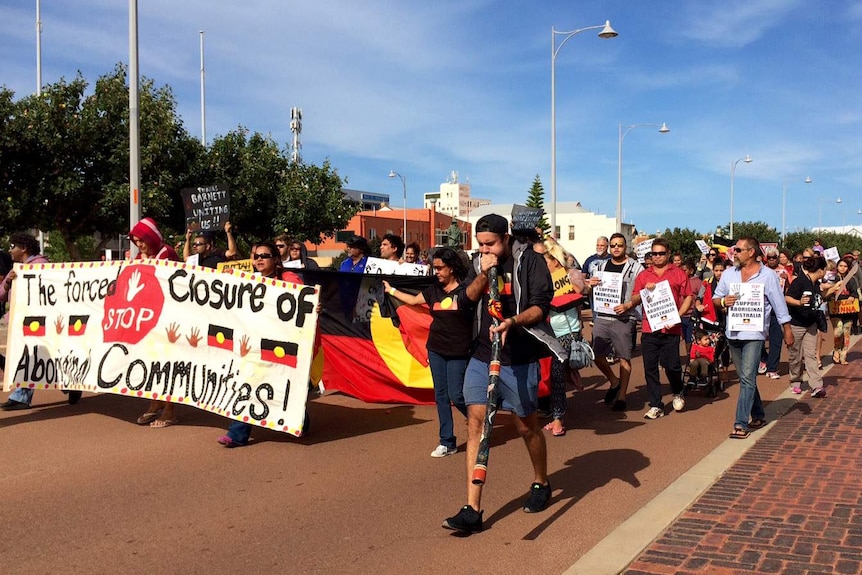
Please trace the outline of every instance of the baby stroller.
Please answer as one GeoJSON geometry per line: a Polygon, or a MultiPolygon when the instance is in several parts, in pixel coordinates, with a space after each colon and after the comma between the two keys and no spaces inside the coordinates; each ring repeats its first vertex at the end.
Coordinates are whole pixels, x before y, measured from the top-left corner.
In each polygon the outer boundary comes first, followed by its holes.
{"type": "Polygon", "coordinates": [[[693,377],[690,373],[690,364],[686,365],[683,375],[683,381],[685,382],[684,393],[691,391],[705,391],[708,397],[716,397],[720,391],[724,391],[725,383],[721,375],[722,368],[726,372],[730,362],[728,345],[724,333],[723,325],[704,319],[696,309],[691,316],[695,330],[701,330],[707,334],[714,350],[714,360],[709,364],[706,376],[693,377]]]}

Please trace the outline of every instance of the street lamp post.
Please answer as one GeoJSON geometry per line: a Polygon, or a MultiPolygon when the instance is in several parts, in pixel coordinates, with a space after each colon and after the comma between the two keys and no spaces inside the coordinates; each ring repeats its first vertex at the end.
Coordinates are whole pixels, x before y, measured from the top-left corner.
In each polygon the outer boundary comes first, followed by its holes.
{"type": "MultiPolygon", "coordinates": [[[[789,180],[798,178],[798,176],[788,176],[783,179],[782,206],[782,236],[781,234],[782,243],[783,245],[785,238],[785,224],[786,202],[786,195],[787,183],[789,180]]],[[[807,177],[802,181],[807,184],[811,184],[813,180],[809,177],[807,177]]]]}
{"type": "Polygon", "coordinates": [[[616,227],[615,229],[617,233],[622,233],[622,218],[621,214],[622,204],[622,148],[624,138],[628,132],[637,127],[659,127],[658,133],[665,134],[671,132],[665,123],[660,124],[642,123],[630,125],[624,127],[620,122],[619,127],[618,167],[618,189],[616,215],[616,227]]]}
{"type": "Polygon", "coordinates": [[[408,241],[407,234],[407,212],[406,214],[407,205],[406,178],[393,170],[390,170],[388,177],[393,178],[397,177],[401,180],[402,184],[403,192],[403,204],[404,208],[403,217],[403,239],[406,245],[408,241]]]}
{"type": "Polygon", "coordinates": [[[734,226],[733,219],[734,190],[734,177],[736,165],[741,161],[746,163],[750,163],[754,160],[747,154],[745,158],[741,158],[735,161],[731,162],[731,176],[730,199],[730,214],[729,233],[731,241],[734,237],[733,226],[734,226]]]}
{"type": "Polygon", "coordinates": [[[556,138],[555,115],[555,63],[557,55],[570,38],[582,32],[597,29],[601,29],[597,37],[604,39],[612,38],[618,35],[611,26],[608,19],[604,25],[591,26],[570,31],[556,31],[552,25],[551,74],[551,203],[550,223],[552,235],[556,235],[556,138]],[[557,45],[557,36],[564,36],[563,40],[557,45]]]}

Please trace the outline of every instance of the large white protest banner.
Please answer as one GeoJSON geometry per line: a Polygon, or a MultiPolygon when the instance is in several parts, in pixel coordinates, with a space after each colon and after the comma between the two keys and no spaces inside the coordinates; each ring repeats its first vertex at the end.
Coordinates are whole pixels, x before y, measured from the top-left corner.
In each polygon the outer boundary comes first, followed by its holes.
{"type": "Polygon", "coordinates": [[[302,429],[317,322],[318,287],[287,283],[242,272],[227,273],[163,260],[16,265],[17,276],[11,296],[4,391],[17,387],[73,389],[163,400],[191,406],[259,426],[298,435],[302,429]]]}

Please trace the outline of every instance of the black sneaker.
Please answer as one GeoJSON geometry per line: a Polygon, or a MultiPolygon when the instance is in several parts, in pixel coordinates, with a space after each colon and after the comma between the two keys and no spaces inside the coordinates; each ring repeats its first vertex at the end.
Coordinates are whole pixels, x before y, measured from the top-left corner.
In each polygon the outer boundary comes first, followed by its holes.
{"type": "Polygon", "coordinates": [[[78,390],[70,390],[68,393],[68,404],[73,405],[77,404],[80,400],[82,396],[82,391],[78,390]]]}
{"type": "Polygon", "coordinates": [[[464,505],[455,516],[445,519],[442,526],[444,528],[466,533],[478,532],[482,530],[482,512],[478,512],[469,505],[464,505]]]}
{"type": "Polygon", "coordinates": [[[531,485],[529,497],[523,508],[524,512],[531,513],[542,512],[547,506],[551,497],[552,492],[550,484],[545,485],[535,482],[531,485]]]}
{"type": "Polygon", "coordinates": [[[617,412],[623,412],[627,410],[627,405],[625,400],[617,399],[619,400],[614,401],[613,405],[611,410],[617,412]]]}
{"type": "Polygon", "coordinates": [[[606,393],[603,401],[607,404],[613,403],[619,393],[620,389],[620,384],[615,387],[610,387],[606,393]]]}

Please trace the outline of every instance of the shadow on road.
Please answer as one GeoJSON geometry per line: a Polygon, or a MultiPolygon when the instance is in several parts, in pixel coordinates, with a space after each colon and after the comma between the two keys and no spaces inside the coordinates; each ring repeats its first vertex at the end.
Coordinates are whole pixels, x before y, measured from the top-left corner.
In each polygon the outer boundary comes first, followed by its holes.
{"type": "MultiPolygon", "coordinates": [[[[628,449],[615,449],[611,450],[595,451],[574,458],[565,462],[565,467],[549,475],[549,481],[555,492],[550,504],[553,513],[523,537],[524,541],[538,539],[543,531],[589,493],[616,479],[622,480],[636,488],[641,486],[636,474],[650,465],[650,460],[639,451],[628,449]]],[[[488,518],[484,524],[486,530],[495,522],[513,513],[521,513],[525,498],[522,496],[507,503],[488,518]]]]}

